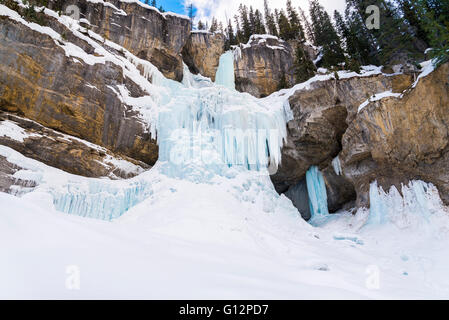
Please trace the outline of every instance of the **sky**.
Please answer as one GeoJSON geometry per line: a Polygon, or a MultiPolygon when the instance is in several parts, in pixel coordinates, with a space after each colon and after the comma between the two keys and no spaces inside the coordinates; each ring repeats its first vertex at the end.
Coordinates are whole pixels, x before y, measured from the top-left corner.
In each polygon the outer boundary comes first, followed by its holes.
{"type": "MultiPolygon", "coordinates": [[[[248,7],[252,5],[254,9],[260,9],[263,13],[264,5],[264,0],[156,0],[158,8],[161,4],[165,10],[187,15],[187,7],[192,2],[195,8],[196,20],[210,21],[212,17],[216,17],[220,21],[224,22],[228,19],[231,19],[238,11],[238,7],[240,3],[245,3],[248,7]]],[[[333,16],[333,10],[344,11],[345,4],[345,0],[320,0],[320,2],[328,11],[333,16]]],[[[268,0],[269,5],[272,9],[277,8],[285,8],[286,0],[268,0]]],[[[292,4],[296,7],[300,6],[307,14],[309,0],[292,0],[292,4]]]]}

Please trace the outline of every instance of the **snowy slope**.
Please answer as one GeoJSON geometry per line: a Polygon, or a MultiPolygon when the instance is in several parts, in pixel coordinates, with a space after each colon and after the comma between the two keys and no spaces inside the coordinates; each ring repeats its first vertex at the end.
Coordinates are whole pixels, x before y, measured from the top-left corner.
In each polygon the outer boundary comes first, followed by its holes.
{"type": "Polygon", "coordinates": [[[52,200],[47,193],[32,193],[20,198],[0,193],[1,218],[0,223],[0,240],[2,244],[2,262],[0,268],[0,298],[139,298],[220,299],[243,298],[261,299],[328,298],[449,298],[449,281],[446,275],[449,261],[447,217],[439,217],[425,228],[399,228],[394,224],[358,229],[363,222],[348,214],[337,215],[325,226],[313,228],[297,217],[279,214],[268,214],[245,205],[218,185],[207,185],[167,179],[155,190],[155,194],[132,209],[118,220],[108,222],[63,214],[52,209],[52,200]],[[80,276],[80,290],[69,290],[66,286],[72,266],[76,266],[80,276]],[[379,288],[370,286],[370,278],[377,267],[379,271],[379,288]]]}

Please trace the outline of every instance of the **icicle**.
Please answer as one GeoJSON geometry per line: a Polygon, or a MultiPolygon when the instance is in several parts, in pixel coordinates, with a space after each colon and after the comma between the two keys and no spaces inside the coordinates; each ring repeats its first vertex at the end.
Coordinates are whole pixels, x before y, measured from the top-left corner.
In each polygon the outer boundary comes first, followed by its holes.
{"type": "Polygon", "coordinates": [[[370,211],[368,220],[366,224],[384,224],[387,220],[387,213],[386,200],[385,202],[386,195],[383,189],[377,185],[377,181],[375,181],[370,184],[370,189],[369,193],[370,199],[370,211]]]}
{"type": "Polygon", "coordinates": [[[332,160],[332,164],[334,171],[337,175],[341,175],[342,174],[342,170],[340,160],[338,156],[336,157],[332,160]]]}

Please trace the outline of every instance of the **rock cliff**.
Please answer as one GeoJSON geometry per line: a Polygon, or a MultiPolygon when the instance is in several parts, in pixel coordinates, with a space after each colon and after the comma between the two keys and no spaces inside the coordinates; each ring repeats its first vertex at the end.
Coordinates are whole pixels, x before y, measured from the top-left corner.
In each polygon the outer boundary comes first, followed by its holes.
{"type": "Polygon", "coordinates": [[[219,60],[222,54],[224,53],[225,39],[224,35],[220,33],[200,32],[192,32],[183,50],[182,54],[184,61],[188,66],[190,71],[195,74],[199,73],[204,76],[209,78],[213,81],[215,81],[215,75],[219,64],[219,60]]]}
{"type": "Polygon", "coordinates": [[[351,181],[357,192],[357,206],[369,206],[369,183],[375,180],[387,191],[393,184],[397,187],[411,180],[417,179],[432,183],[437,187],[444,202],[449,204],[449,64],[445,64],[427,76],[420,79],[416,87],[404,93],[403,97],[389,97],[376,101],[371,102],[357,114],[344,134],[342,140],[342,150],[341,157],[344,176],[351,181]]]}
{"type": "MultiPolygon", "coordinates": [[[[0,66],[0,109],[18,114],[55,130],[83,139],[152,165],[157,159],[157,146],[146,131],[144,124],[139,119],[136,112],[122,102],[120,98],[111,88],[124,84],[133,96],[144,96],[143,90],[123,74],[122,68],[110,62],[90,64],[75,58],[68,57],[63,48],[57,45],[54,40],[47,35],[30,29],[22,24],[5,17],[0,17],[0,55],[2,59],[0,66]]],[[[68,30],[59,25],[63,32],[67,32],[67,37],[73,37],[72,42],[78,44],[88,52],[96,51],[88,43],[72,36],[68,30]]]]}
{"type": "Polygon", "coordinates": [[[161,13],[156,9],[137,0],[112,0],[104,1],[74,0],[63,1],[59,0],[49,0],[47,6],[52,9],[79,16],[90,30],[123,47],[138,57],[150,61],[168,78],[181,81],[183,74],[183,68],[181,52],[190,35],[190,22],[188,18],[172,13],[161,13]]]}
{"type": "MultiPolygon", "coordinates": [[[[356,198],[355,189],[350,179],[344,175],[336,174],[331,162],[342,150],[342,137],[356,117],[358,106],[375,93],[388,91],[401,92],[411,85],[413,77],[405,75],[386,75],[379,72],[368,72],[365,77],[356,75],[336,80],[332,75],[322,81],[317,78],[293,88],[294,93],[290,96],[289,101],[294,119],[288,122],[288,138],[282,152],[282,162],[276,174],[271,177],[278,192],[286,192],[292,199],[296,197],[294,190],[298,189],[297,184],[301,184],[305,176],[306,171],[312,166],[318,166],[322,171],[327,186],[329,211],[334,212],[356,198]]],[[[307,216],[308,207],[302,209],[307,216]]],[[[299,188],[303,192],[307,189],[299,188]]]]}
{"type": "Polygon", "coordinates": [[[240,46],[236,48],[235,73],[236,89],[242,92],[247,92],[257,97],[264,97],[278,90],[281,83],[285,76],[285,83],[288,87],[294,84],[293,51],[290,44],[273,36],[265,35],[253,35],[248,43],[240,46]]]}

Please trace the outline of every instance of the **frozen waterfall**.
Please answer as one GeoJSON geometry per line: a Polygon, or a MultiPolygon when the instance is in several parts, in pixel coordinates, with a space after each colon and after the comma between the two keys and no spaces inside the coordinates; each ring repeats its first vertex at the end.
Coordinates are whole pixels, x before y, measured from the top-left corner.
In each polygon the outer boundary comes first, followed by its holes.
{"type": "Polygon", "coordinates": [[[222,85],[232,90],[235,90],[235,85],[234,62],[234,55],[232,51],[228,51],[220,57],[219,63],[219,67],[216,73],[215,83],[218,85],[222,85]]]}
{"type": "MultiPolygon", "coordinates": [[[[99,179],[79,184],[69,183],[63,187],[50,187],[57,210],[72,214],[109,220],[120,216],[132,207],[151,196],[156,182],[166,178],[186,180],[196,183],[217,183],[218,179],[222,179],[240,201],[261,202],[262,210],[268,212],[276,210],[276,202],[281,198],[274,189],[269,177],[269,168],[276,168],[281,159],[281,149],[287,134],[286,123],[291,112],[288,105],[279,100],[259,99],[235,90],[234,79],[233,52],[229,51],[221,56],[215,83],[200,75],[192,75],[185,66],[183,83],[167,79],[148,62],[137,59],[129,60],[144,70],[144,77],[151,82],[151,96],[152,102],[138,108],[143,117],[148,116],[149,132],[156,133],[159,147],[159,158],[157,164],[148,172],[127,181],[110,181],[99,179]],[[147,105],[157,107],[150,110],[145,109],[147,105]],[[265,194],[256,197],[261,191],[265,194]]],[[[291,204],[287,211],[297,213],[291,204]]]]}
{"type": "Polygon", "coordinates": [[[311,223],[313,224],[314,220],[322,218],[329,215],[328,209],[326,188],[323,176],[318,167],[312,166],[306,173],[306,179],[309,198],[310,209],[311,213],[311,223]]]}

